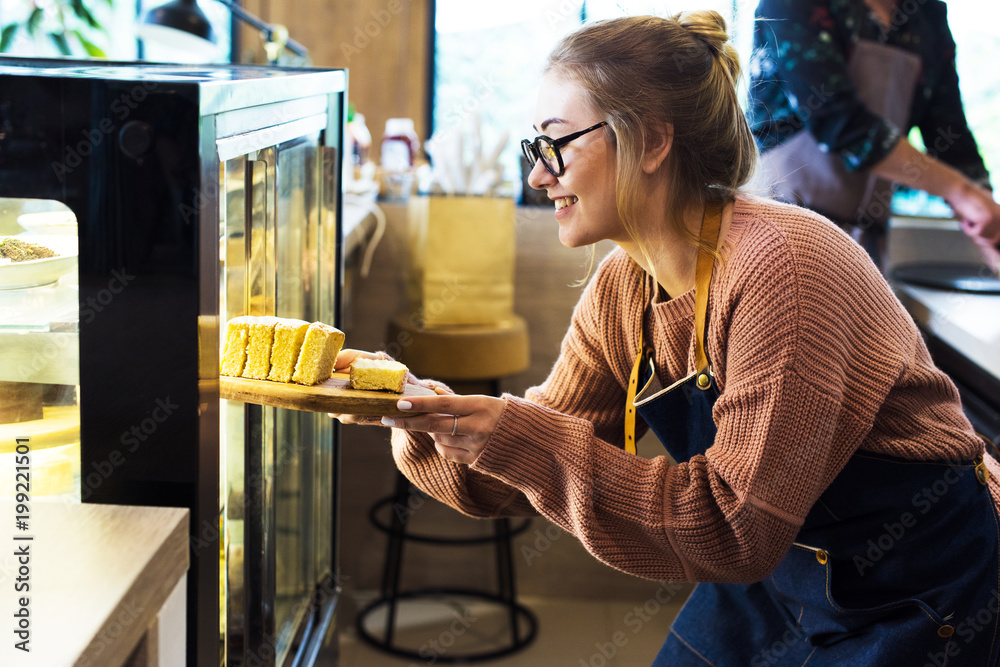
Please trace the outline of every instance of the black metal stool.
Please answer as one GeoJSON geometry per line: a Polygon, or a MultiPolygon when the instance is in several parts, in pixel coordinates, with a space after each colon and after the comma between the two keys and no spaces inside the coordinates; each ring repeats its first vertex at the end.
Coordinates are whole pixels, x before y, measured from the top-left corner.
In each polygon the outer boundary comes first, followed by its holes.
{"type": "MultiPolygon", "coordinates": [[[[409,529],[410,501],[416,494],[425,498],[402,474],[398,474],[394,494],[376,502],[369,514],[372,524],[389,536],[379,598],[361,610],[356,619],[357,634],[367,643],[387,653],[422,660],[429,656],[419,650],[398,646],[395,635],[399,601],[425,598],[464,597],[502,606],[507,617],[509,639],[498,647],[460,653],[451,651],[433,655],[436,663],[472,662],[498,658],[521,650],[533,641],[537,633],[537,619],[531,611],[517,601],[511,538],[530,528],[531,518],[514,524],[507,518],[494,519],[492,534],[474,537],[448,537],[417,533],[409,529]],[[461,587],[430,587],[400,591],[404,549],[406,541],[445,547],[494,545],[498,586],[496,593],[461,587]],[[376,637],[365,625],[365,618],[384,607],[386,612],[383,637],[376,637]],[[392,518],[387,522],[382,516],[388,507],[392,518]]],[[[405,318],[396,318],[390,325],[389,340],[406,341],[401,358],[417,376],[439,379],[458,391],[461,385],[472,387],[474,383],[485,383],[490,394],[499,395],[500,378],[520,372],[528,366],[528,340],[526,324],[520,318],[495,326],[469,326],[425,329],[405,318]]]]}

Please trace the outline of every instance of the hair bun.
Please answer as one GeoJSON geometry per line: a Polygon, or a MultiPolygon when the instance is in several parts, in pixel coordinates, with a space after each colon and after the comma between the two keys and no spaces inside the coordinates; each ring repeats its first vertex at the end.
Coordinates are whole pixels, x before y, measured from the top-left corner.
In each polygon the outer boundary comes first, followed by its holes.
{"type": "Polygon", "coordinates": [[[674,16],[674,20],[690,34],[707,45],[712,53],[716,58],[731,85],[735,87],[741,76],[741,67],[739,55],[735,47],[729,40],[724,17],[716,11],[710,10],[700,10],[680,13],[674,16]]]}
{"type": "Polygon", "coordinates": [[[722,53],[729,40],[724,17],[716,11],[710,10],[700,10],[678,13],[673,19],[694,36],[708,45],[714,53],[722,53]]]}

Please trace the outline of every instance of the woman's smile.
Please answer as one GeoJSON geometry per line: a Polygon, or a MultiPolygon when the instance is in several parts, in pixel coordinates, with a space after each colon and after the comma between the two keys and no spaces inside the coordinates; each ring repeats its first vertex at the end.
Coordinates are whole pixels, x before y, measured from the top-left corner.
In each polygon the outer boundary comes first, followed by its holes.
{"type": "Polygon", "coordinates": [[[560,211],[574,204],[579,201],[577,197],[573,196],[558,198],[554,200],[556,210],[560,211]]]}

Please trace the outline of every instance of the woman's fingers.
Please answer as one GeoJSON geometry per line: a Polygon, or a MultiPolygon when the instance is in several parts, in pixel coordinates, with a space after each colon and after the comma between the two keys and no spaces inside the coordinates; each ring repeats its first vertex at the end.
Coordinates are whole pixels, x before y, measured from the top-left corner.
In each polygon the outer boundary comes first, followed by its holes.
{"type": "Polygon", "coordinates": [[[335,367],[334,370],[343,370],[349,367],[354,360],[354,359],[359,357],[372,359],[377,358],[374,353],[353,349],[342,349],[339,353],[335,363],[335,367]]]}
{"type": "Polygon", "coordinates": [[[434,396],[416,396],[401,400],[397,404],[398,409],[405,413],[420,413],[409,416],[383,417],[382,424],[397,428],[430,433],[434,441],[436,449],[441,456],[452,462],[470,464],[476,460],[494,430],[505,405],[503,399],[487,396],[463,396],[451,394],[434,396]]]}
{"type": "MultiPolygon", "coordinates": [[[[473,434],[467,429],[460,431],[459,423],[460,417],[456,415],[443,413],[434,413],[403,417],[396,416],[388,417],[383,417],[381,421],[383,425],[407,430],[446,435],[453,437],[473,434]]],[[[471,418],[463,417],[463,422],[470,422],[471,418]]]]}
{"type": "Polygon", "coordinates": [[[431,379],[422,379],[415,376],[411,373],[407,373],[407,383],[429,389],[440,395],[449,394],[455,393],[445,384],[439,381],[431,379]]]}
{"type": "Polygon", "coordinates": [[[377,417],[356,415],[347,414],[327,413],[329,417],[337,420],[344,424],[371,425],[381,425],[381,418],[377,417]]]}
{"type": "MultiPolygon", "coordinates": [[[[485,415],[487,422],[492,402],[499,403],[502,410],[503,400],[485,396],[473,396],[449,394],[441,394],[434,396],[411,396],[397,402],[397,409],[404,413],[413,413],[412,416],[395,416],[383,418],[382,423],[388,426],[431,433],[459,434],[456,425],[460,421],[465,424],[480,423],[485,415]]],[[[464,432],[471,430],[467,428],[464,432]]]]}
{"type": "Polygon", "coordinates": [[[441,385],[433,387],[438,395],[408,397],[397,402],[397,408],[404,416],[371,417],[331,413],[329,415],[345,424],[376,424],[414,431],[426,432],[433,438],[436,450],[443,458],[455,463],[470,464],[478,458],[494,430],[505,405],[503,399],[487,396],[463,396],[452,394],[447,387],[441,385]]]}

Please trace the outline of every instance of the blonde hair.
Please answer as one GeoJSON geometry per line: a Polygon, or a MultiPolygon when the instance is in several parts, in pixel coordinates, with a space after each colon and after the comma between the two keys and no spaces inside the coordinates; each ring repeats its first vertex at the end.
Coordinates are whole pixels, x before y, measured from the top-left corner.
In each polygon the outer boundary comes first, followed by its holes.
{"type": "Polygon", "coordinates": [[[641,162],[652,127],[673,127],[672,146],[665,163],[671,196],[666,215],[679,234],[694,245],[700,240],[683,226],[683,214],[691,207],[734,199],[736,191],[750,179],[758,153],[736,92],[741,73],[738,53],[728,38],[724,17],[713,11],[684,12],[669,18],[649,16],[619,18],[591,23],[562,39],[550,55],[545,70],[565,77],[585,89],[596,111],[609,123],[617,149],[617,208],[628,233],[638,242],[639,199],[645,184],[641,162]]]}

